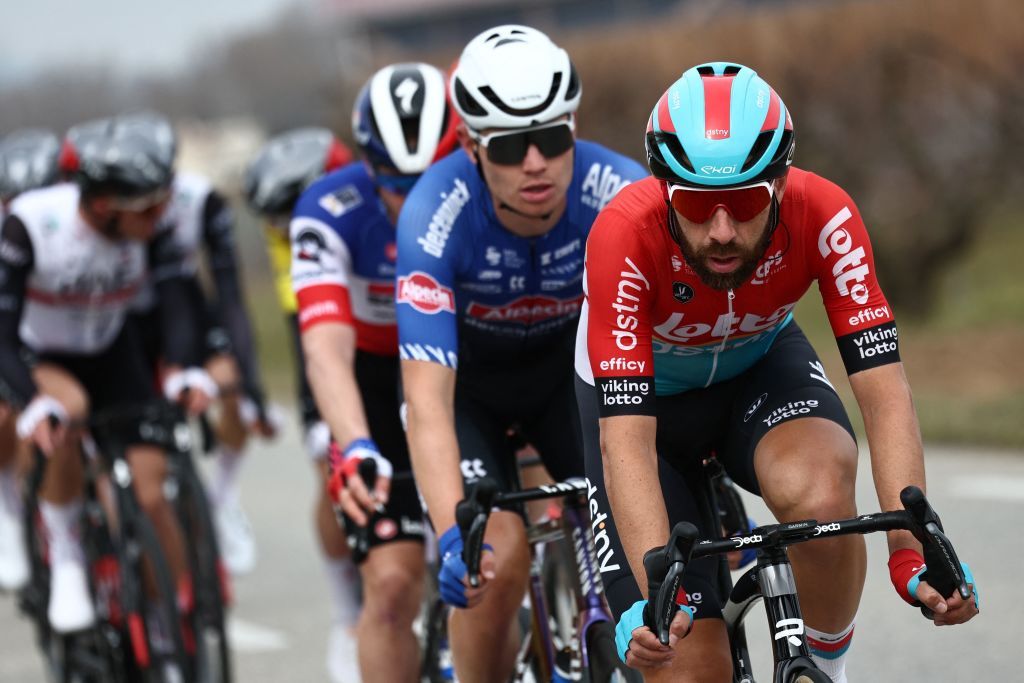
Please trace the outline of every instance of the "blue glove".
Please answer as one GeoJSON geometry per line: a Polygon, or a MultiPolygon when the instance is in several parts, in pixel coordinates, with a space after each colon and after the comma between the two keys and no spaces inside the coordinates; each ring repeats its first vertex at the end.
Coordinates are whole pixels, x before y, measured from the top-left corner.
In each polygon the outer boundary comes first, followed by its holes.
{"type": "MultiPolygon", "coordinates": [[[[626,664],[626,656],[629,644],[633,637],[632,633],[635,629],[645,625],[644,612],[648,604],[648,600],[641,600],[636,602],[620,616],[615,628],[615,640],[617,653],[622,662],[626,664]]],[[[679,609],[687,612],[692,623],[696,611],[693,607],[676,604],[679,609]]]]}
{"type": "MultiPolygon", "coordinates": [[[[439,591],[444,602],[455,607],[467,608],[466,587],[464,580],[467,575],[467,568],[462,558],[463,546],[463,540],[458,525],[453,525],[439,538],[439,548],[441,561],[438,575],[439,591]]],[[[484,544],[483,549],[493,551],[492,547],[488,544],[484,544]]]]}
{"type": "MultiPolygon", "coordinates": [[[[969,567],[965,562],[961,561],[961,568],[964,575],[965,582],[972,587],[972,591],[974,598],[975,608],[980,609],[978,588],[972,573],[969,567]]],[[[916,596],[916,592],[920,582],[920,578],[927,568],[922,564],[918,571],[914,573],[907,584],[907,591],[910,596],[916,596]]]]}
{"type": "Polygon", "coordinates": [[[644,619],[643,614],[648,602],[647,600],[641,600],[636,602],[620,616],[615,628],[615,639],[616,649],[620,659],[624,664],[626,661],[626,655],[633,630],[644,625],[644,619]]]}

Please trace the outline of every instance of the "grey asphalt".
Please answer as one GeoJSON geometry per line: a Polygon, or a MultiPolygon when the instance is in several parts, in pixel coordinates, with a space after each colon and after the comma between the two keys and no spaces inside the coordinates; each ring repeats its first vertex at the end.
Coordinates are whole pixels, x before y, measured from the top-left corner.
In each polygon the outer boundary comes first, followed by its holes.
{"type": "MultiPolygon", "coordinates": [[[[963,559],[970,563],[982,590],[982,614],[967,626],[937,628],[899,600],[888,581],[884,540],[878,533],[868,539],[869,572],[848,666],[849,681],[936,681],[967,682],[1024,680],[1016,650],[1024,645],[1024,634],[1012,587],[1024,558],[1020,524],[1024,521],[1024,454],[936,446],[928,448],[929,495],[963,559]]],[[[238,682],[326,681],[323,661],[328,623],[327,599],[310,520],[315,479],[294,430],[272,444],[254,446],[243,474],[243,499],[260,544],[257,570],[235,582],[236,604],[231,617],[238,682]]],[[[27,683],[44,680],[40,660],[34,647],[28,622],[19,616],[12,596],[0,596],[0,683],[27,683]]],[[[757,608],[748,618],[748,636],[761,680],[771,680],[766,673],[770,649],[763,611],[757,608]]],[[[861,513],[877,509],[866,456],[859,472],[858,499],[861,513]]],[[[757,521],[770,519],[758,501],[749,502],[757,521]]]]}

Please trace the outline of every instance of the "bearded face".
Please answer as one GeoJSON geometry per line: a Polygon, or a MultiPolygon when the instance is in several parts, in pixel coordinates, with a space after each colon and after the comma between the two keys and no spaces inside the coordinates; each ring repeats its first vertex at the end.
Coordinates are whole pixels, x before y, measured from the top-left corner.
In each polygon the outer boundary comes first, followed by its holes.
{"type": "Polygon", "coordinates": [[[717,290],[735,289],[748,280],[754,272],[770,243],[772,235],[771,222],[772,204],[748,222],[737,222],[725,211],[718,211],[706,222],[701,224],[691,223],[674,211],[678,229],[678,243],[687,262],[705,285],[717,290]]]}

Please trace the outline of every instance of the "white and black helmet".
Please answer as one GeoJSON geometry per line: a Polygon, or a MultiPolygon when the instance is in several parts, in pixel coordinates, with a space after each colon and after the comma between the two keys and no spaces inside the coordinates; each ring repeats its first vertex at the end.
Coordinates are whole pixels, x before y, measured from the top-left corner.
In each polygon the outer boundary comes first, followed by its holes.
{"type": "Polygon", "coordinates": [[[451,96],[459,114],[468,127],[477,131],[490,128],[518,128],[536,125],[576,111],[581,96],[581,84],[577,73],[566,51],[553,43],[544,33],[529,27],[517,25],[503,25],[484,31],[468,43],[463,52],[451,80],[451,96]]]}
{"type": "Polygon", "coordinates": [[[62,170],[71,174],[84,191],[122,196],[142,195],[169,186],[173,180],[176,149],[176,138],[170,122],[159,114],[147,112],[117,116],[86,122],[72,127],[66,135],[61,157],[62,170]]]}
{"type": "Polygon", "coordinates": [[[426,63],[401,63],[384,67],[375,73],[363,87],[354,104],[352,118],[353,136],[371,166],[392,168],[405,175],[421,174],[432,163],[450,153],[457,145],[456,118],[448,102],[445,74],[440,70],[426,63]]]}
{"type": "Polygon", "coordinates": [[[257,212],[268,215],[290,213],[305,188],[319,177],[352,161],[351,152],[326,128],[306,127],[288,131],[272,138],[263,146],[247,169],[244,182],[244,192],[251,207],[257,212]]]}
{"type": "Polygon", "coordinates": [[[56,181],[58,174],[58,157],[60,150],[60,139],[52,132],[44,129],[26,129],[12,132],[0,141],[0,199],[7,201],[28,190],[48,185],[56,181]]]}

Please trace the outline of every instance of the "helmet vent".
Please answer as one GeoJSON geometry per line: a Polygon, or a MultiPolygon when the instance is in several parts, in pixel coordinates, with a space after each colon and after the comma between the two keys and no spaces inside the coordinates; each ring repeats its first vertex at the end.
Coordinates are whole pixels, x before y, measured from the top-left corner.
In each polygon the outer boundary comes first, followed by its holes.
{"type": "MultiPolygon", "coordinates": [[[[690,161],[677,136],[673,134],[649,133],[648,135],[651,139],[649,146],[653,151],[660,156],[658,144],[663,144],[667,147],[669,156],[682,166],[687,171],[693,173],[694,169],[692,162],[690,161]]],[[[667,168],[669,164],[665,164],[667,168]]]]}
{"type": "Polygon", "coordinates": [[[463,84],[461,79],[456,79],[454,86],[456,100],[463,111],[471,116],[486,116],[487,112],[470,94],[463,84]]]}
{"type": "Polygon", "coordinates": [[[769,146],[774,135],[774,131],[763,131],[757,136],[756,140],[743,164],[741,171],[746,171],[758,162],[762,157],[769,146]]]}
{"type": "Polygon", "coordinates": [[[570,77],[565,98],[566,100],[570,100],[577,96],[580,89],[580,81],[577,70],[574,65],[570,62],[570,77]]]}
{"type": "Polygon", "coordinates": [[[507,44],[523,43],[528,42],[521,38],[515,38],[510,36],[525,36],[526,34],[523,30],[515,29],[509,32],[509,37],[502,38],[500,33],[494,33],[487,37],[485,42],[489,42],[498,39],[498,42],[493,45],[494,48],[500,47],[507,44]]]}
{"type": "MultiPolygon", "coordinates": [[[[496,107],[504,113],[515,116],[528,116],[541,113],[550,107],[557,94],[562,78],[562,73],[557,73],[553,76],[550,90],[544,101],[534,107],[524,108],[512,108],[500,99],[490,86],[484,86],[480,88],[480,92],[496,107]]],[[[481,114],[486,113],[481,111],[481,114]]]]}

